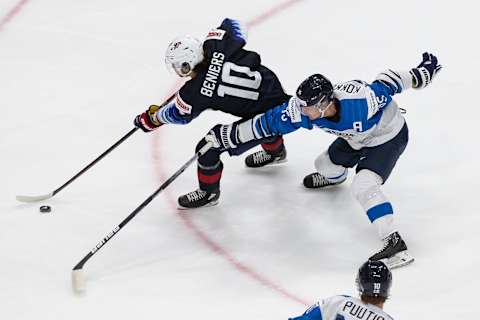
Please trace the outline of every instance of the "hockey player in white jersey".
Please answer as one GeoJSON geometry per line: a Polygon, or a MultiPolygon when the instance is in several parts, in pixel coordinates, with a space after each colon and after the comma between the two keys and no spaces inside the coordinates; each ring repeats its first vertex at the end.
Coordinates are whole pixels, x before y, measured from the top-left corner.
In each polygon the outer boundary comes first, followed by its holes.
{"type": "Polygon", "coordinates": [[[403,152],[408,142],[408,128],[406,122],[392,96],[400,93],[409,88],[421,89],[429,85],[441,67],[434,55],[424,52],[421,64],[407,71],[387,70],[379,74],[372,83],[356,80],[340,83],[334,86],[327,78],[319,74],[315,74],[304,80],[298,88],[295,96],[287,102],[249,120],[242,120],[229,125],[216,125],[205,138],[213,142],[215,147],[224,150],[235,148],[238,144],[267,137],[286,134],[294,131],[301,127],[309,129],[316,127],[339,137],[315,160],[316,172],[306,176],[303,182],[306,188],[322,188],[342,183],[346,180],[349,168],[357,167],[351,187],[353,195],[366,212],[370,221],[375,227],[384,244],[381,250],[370,257],[371,260],[383,260],[391,268],[399,267],[410,263],[414,260],[407,251],[407,247],[394,223],[393,214],[393,207],[381,188],[390,175],[398,159],[403,152]]]}
{"type": "Polygon", "coordinates": [[[393,320],[393,318],[383,311],[383,306],[388,297],[392,281],[392,275],[385,264],[380,261],[366,261],[360,268],[357,275],[356,281],[360,299],[348,296],[341,295],[330,297],[312,306],[302,315],[298,317],[291,318],[288,320],[393,320]]]}

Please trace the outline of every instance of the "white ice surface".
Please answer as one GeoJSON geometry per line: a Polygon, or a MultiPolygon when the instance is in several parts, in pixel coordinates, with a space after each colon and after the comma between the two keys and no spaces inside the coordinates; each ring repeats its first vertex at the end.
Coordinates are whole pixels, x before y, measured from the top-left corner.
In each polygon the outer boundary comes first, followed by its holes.
{"type": "MultiPolygon", "coordinates": [[[[164,126],[154,134],[136,133],[101,162],[51,200],[33,205],[15,202],[15,194],[43,194],[54,190],[132,128],[132,118],[152,103],[160,103],[177,80],[163,66],[163,52],[169,40],[179,34],[190,33],[199,37],[227,16],[249,21],[278,3],[272,0],[242,1],[117,1],[30,0],[0,33],[0,319],[273,319],[285,319],[303,312],[306,303],[335,294],[355,294],[354,275],[360,263],[381,246],[374,230],[349,192],[348,183],[327,191],[306,191],[300,186],[303,176],[313,171],[313,160],[334,138],[320,131],[298,131],[286,137],[289,164],[255,171],[244,168],[243,157],[225,159],[221,203],[215,207],[180,214],[175,207],[177,196],[196,188],[196,173],[193,165],[86,264],[87,292],[81,298],[73,295],[70,284],[70,270],[84,255],[190,157],[199,138],[214,124],[235,119],[221,113],[207,112],[186,127],[164,126]],[[39,214],[40,204],[52,205],[52,214],[39,214]]],[[[424,49],[437,54],[444,68],[432,86],[422,91],[411,90],[397,97],[399,104],[408,110],[406,116],[410,129],[410,143],[384,189],[396,211],[395,219],[417,262],[406,268],[395,270],[391,299],[385,309],[398,319],[477,319],[479,253],[480,237],[478,149],[477,129],[480,114],[476,100],[480,59],[478,40],[478,4],[474,1],[300,1],[250,29],[248,48],[259,51],[265,64],[276,71],[288,92],[293,92],[300,81],[313,72],[321,72],[337,82],[354,78],[370,80],[385,68],[407,69],[417,64],[424,49]]],[[[4,15],[18,2],[1,0],[0,17],[4,15]]]]}

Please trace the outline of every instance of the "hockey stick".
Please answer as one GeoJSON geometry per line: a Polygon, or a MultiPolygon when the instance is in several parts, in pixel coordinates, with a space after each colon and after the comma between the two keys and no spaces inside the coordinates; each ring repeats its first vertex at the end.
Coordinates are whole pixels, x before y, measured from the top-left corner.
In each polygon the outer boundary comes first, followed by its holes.
{"type": "MultiPolygon", "coordinates": [[[[47,194],[35,196],[19,195],[16,196],[16,199],[21,202],[34,202],[44,200],[51,198],[75,180],[89,169],[108,154],[138,130],[136,127],[131,130],[119,140],[105,151],[93,161],[85,167],[79,172],[61,186],[53,191],[47,194]]],[[[174,94],[162,103],[162,107],[164,105],[174,97],[174,94]]]]}
{"type": "Polygon", "coordinates": [[[76,264],[72,271],[72,285],[74,292],[79,293],[83,292],[85,289],[85,280],[83,272],[83,267],[86,262],[110,240],[131,220],[146,206],[163,190],[169,185],[182,173],[195,161],[212,147],[212,143],[210,141],[191,158],[153,193],[132,212],[118,225],[111,231],[99,242],[96,245],[81,261],[76,264]]]}
{"type": "Polygon", "coordinates": [[[16,199],[21,202],[33,202],[48,199],[52,197],[62,190],[72,182],[80,176],[94,165],[129,137],[139,129],[135,127],[131,130],[113,145],[104,152],[92,162],[85,167],[79,172],[61,186],[50,193],[42,195],[36,196],[16,195],[16,199]]]}

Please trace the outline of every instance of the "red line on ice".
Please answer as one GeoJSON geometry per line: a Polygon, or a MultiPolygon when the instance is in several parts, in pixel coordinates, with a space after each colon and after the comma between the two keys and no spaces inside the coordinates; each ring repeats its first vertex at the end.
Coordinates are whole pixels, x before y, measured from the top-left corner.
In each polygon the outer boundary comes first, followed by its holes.
{"type": "MultiPolygon", "coordinates": [[[[166,189],[165,195],[170,205],[187,228],[191,230],[208,248],[225,259],[238,271],[248,276],[252,279],[266,287],[291,300],[307,306],[312,303],[295,295],[253,269],[237,259],[219,244],[212,240],[209,236],[193,223],[189,216],[177,208],[175,197],[166,189]]],[[[263,22],[302,0],[288,0],[272,8],[247,22],[247,26],[250,28],[263,22]]],[[[157,176],[160,181],[165,181],[165,175],[160,156],[161,155],[160,144],[160,138],[161,130],[157,130],[154,134],[152,141],[154,163],[157,176]]],[[[180,80],[171,86],[168,96],[177,91],[182,84],[180,80]]]]}
{"type": "Polygon", "coordinates": [[[247,22],[247,26],[250,28],[267,20],[277,14],[283,11],[291,6],[300,2],[304,0],[290,0],[281,3],[256,17],[247,22]]]}
{"type": "MultiPolygon", "coordinates": [[[[224,258],[239,271],[247,275],[258,282],[282,295],[287,298],[299,303],[306,305],[311,303],[296,296],[259,273],[238,260],[196,226],[191,220],[188,215],[178,210],[176,212],[182,221],[203,243],[213,251],[224,258]]],[[[247,27],[251,27],[263,22],[276,14],[297,3],[303,0],[292,0],[281,3],[255,18],[247,22],[247,27]]],[[[24,6],[29,0],[20,0],[0,21],[0,31],[22,10],[24,6]]],[[[155,161],[157,174],[159,180],[164,180],[163,170],[160,166],[159,156],[161,153],[159,147],[159,130],[156,135],[154,133],[153,146],[153,156],[155,161]]],[[[171,194],[167,192],[167,197],[172,208],[176,208],[176,203],[171,194]]],[[[171,92],[175,92],[182,83],[178,82],[172,87],[171,92]]]]}
{"type": "Polygon", "coordinates": [[[9,21],[21,11],[24,6],[29,0],[21,0],[0,20],[0,31],[2,31],[2,30],[9,21]]]}

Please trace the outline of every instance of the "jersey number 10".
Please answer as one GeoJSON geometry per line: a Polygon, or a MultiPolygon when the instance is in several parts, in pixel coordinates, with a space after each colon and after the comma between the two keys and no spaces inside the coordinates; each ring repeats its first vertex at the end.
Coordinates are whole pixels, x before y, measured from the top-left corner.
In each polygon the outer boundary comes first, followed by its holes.
{"type": "Polygon", "coordinates": [[[250,67],[244,66],[239,66],[233,63],[229,62],[224,62],[223,68],[221,77],[223,82],[229,84],[230,84],[248,89],[241,89],[225,85],[222,84],[218,86],[217,92],[218,96],[223,97],[227,95],[253,100],[258,100],[259,94],[257,91],[253,91],[260,87],[262,79],[260,72],[256,71],[251,71],[250,67]],[[232,71],[238,74],[244,74],[247,78],[240,77],[232,74],[232,71]],[[252,89],[254,90],[247,90],[252,89]]]}

